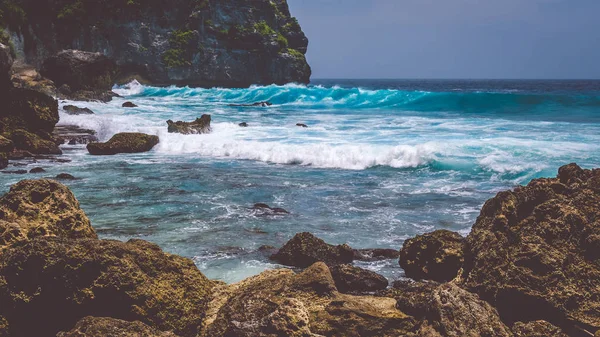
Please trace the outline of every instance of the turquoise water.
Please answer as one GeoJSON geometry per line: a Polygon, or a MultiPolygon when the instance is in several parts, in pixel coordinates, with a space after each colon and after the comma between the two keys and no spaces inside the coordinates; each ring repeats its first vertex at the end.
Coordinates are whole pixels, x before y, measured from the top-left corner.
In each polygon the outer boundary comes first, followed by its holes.
{"type": "MultiPolygon", "coordinates": [[[[49,172],[37,175],[0,175],[4,190],[19,179],[53,176],[64,171],[82,179],[66,183],[72,188],[101,237],[123,240],[136,237],[155,242],[168,251],[192,258],[207,276],[233,282],[275,266],[257,249],[262,245],[281,246],[297,232],[309,231],[331,243],[348,243],[355,248],[400,248],[404,240],[420,233],[442,228],[468,233],[483,203],[498,192],[538,177],[554,176],[559,166],[574,161],[587,168],[600,166],[600,81],[360,81],[322,80],[310,86],[291,85],[229,89],[153,88],[134,83],[113,89],[123,97],[108,103],[74,103],[95,110],[96,115],[69,116],[61,112],[61,124],[73,124],[96,130],[103,141],[122,131],[136,131],[159,135],[161,143],[150,153],[109,157],[89,156],[84,146],[64,146],[64,157],[73,161],[58,165],[42,162],[28,167],[41,166],[49,172]],[[203,114],[212,114],[213,133],[208,135],[167,134],[166,119],[190,121],[203,114]],[[249,208],[258,201],[287,209],[291,215],[261,216],[249,208]],[[227,104],[272,101],[272,107],[231,107],[227,104]],[[125,100],[135,102],[139,108],[120,108],[125,100]],[[310,128],[296,128],[295,123],[306,123],[310,128]],[[240,122],[248,122],[249,128],[239,128],[240,122]]],[[[396,260],[360,264],[392,278],[403,276],[396,260]]]]}

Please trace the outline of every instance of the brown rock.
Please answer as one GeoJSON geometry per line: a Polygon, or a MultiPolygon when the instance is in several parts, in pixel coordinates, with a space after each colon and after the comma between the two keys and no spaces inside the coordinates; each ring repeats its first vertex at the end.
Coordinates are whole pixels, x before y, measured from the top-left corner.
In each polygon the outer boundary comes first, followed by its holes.
{"type": "Polygon", "coordinates": [[[399,262],[408,277],[419,280],[421,279],[432,280],[439,282],[449,281],[455,278],[463,262],[463,244],[464,238],[457,233],[445,230],[439,230],[434,232],[421,235],[405,241],[404,245],[400,252],[400,257],[399,262]]]}
{"type": "Polygon", "coordinates": [[[271,259],[285,265],[294,266],[304,268],[320,261],[324,262],[330,266],[352,262],[354,254],[353,250],[347,244],[335,246],[326,243],[322,240],[307,232],[297,234],[289,241],[275,254],[271,256],[271,259]]]}
{"type": "Polygon", "coordinates": [[[137,105],[131,102],[126,102],[122,104],[122,107],[131,108],[139,107],[137,105]]]}
{"type": "Polygon", "coordinates": [[[204,114],[199,118],[192,122],[186,122],[180,121],[174,122],[171,120],[167,120],[168,130],[169,133],[194,134],[205,134],[211,132],[211,125],[210,127],[211,119],[211,115],[204,114]]]}
{"type": "Polygon", "coordinates": [[[570,337],[561,330],[561,329],[555,326],[548,322],[539,320],[541,321],[534,321],[525,323],[521,322],[518,322],[513,325],[512,330],[515,337],[570,337]]]}
{"type": "Polygon", "coordinates": [[[347,264],[334,266],[330,270],[338,290],[343,293],[358,293],[373,292],[386,289],[388,285],[388,280],[384,277],[374,272],[347,264]]]}
{"type": "Polygon", "coordinates": [[[62,154],[62,152],[56,143],[55,140],[48,137],[45,139],[38,135],[21,129],[11,132],[11,139],[14,143],[16,148],[27,151],[34,154],[62,154]]]}
{"type": "Polygon", "coordinates": [[[140,133],[120,133],[115,135],[108,141],[104,143],[89,143],[87,146],[89,153],[93,155],[113,155],[121,153],[137,153],[150,151],[153,147],[159,143],[159,139],[157,136],[140,133]]]}
{"type": "Polygon", "coordinates": [[[95,317],[89,316],[82,318],[69,332],[61,332],[57,334],[57,337],[138,337],[176,337],[176,335],[171,332],[165,332],[158,330],[138,321],[131,322],[107,317],[95,317]]]}

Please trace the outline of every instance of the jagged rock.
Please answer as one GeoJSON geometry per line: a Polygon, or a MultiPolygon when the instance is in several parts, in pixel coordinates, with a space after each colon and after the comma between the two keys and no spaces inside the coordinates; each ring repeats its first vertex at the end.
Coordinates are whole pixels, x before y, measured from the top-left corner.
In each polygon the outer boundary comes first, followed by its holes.
{"type": "Polygon", "coordinates": [[[46,77],[54,81],[57,86],[68,85],[72,91],[87,90],[111,90],[114,83],[114,78],[117,68],[116,63],[112,60],[102,54],[70,49],[61,51],[55,55],[45,60],[41,72],[46,77]]]}
{"type": "Polygon", "coordinates": [[[23,60],[18,60],[13,64],[12,71],[12,75],[11,79],[13,87],[18,88],[29,89],[40,92],[52,97],[56,96],[60,96],[54,82],[44,77],[38,72],[36,68],[31,65],[24,63],[23,60]]]}
{"type": "Polygon", "coordinates": [[[11,140],[4,137],[0,136],[0,153],[7,153],[13,151],[14,147],[14,143],[11,140]]]}
{"type": "Polygon", "coordinates": [[[122,104],[122,107],[129,108],[133,108],[138,107],[137,105],[131,102],[126,102],[122,104]]]}
{"type": "Polygon", "coordinates": [[[84,144],[88,144],[94,142],[98,142],[98,139],[95,135],[95,131],[81,128],[77,126],[71,125],[63,125],[55,127],[53,134],[56,139],[60,140],[61,143],[66,143],[70,145],[84,144]]]}
{"type": "Polygon", "coordinates": [[[338,290],[343,293],[358,293],[373,292],[386,289],[388,285],[388,280],[384,277],[374,272],[347,264],[341,265],[331,267],[330,270],[338,290]]]}
{"type": "Polygon", "coordinates": [[[210,127],[211,119],[211,115],[204,114],[199,118],[192,122],[186,122],[180,121],[174,122],[171,120],[167,120],[168,130],[169,133],[194,134],[203,134],[211,132],[211,125],[210,127]]]}
{"type": "Polygon", "coordinates": [[[570,335],[581,329],[592,331],[600,330],[600,298],[597,294],[600,287],[600,209],[600,170],[583,170],[574,163],[560,168],[557,178],[532,180],[528,185],[500,193],[485,203],[477,220],[466,240],[464,269],[460,282],[463,287],[475,292],[496,307],[505,322],[544,320],[557,326],[570,335]]]}
{"type": "Polygon", "coordinates": [[[297,123],[296,126],[304,128],[308,128],[309,127],[305,124],[301,123],[297,123]]]}
{"type": "Polygon", "coordinates": [[[415,321],[395,308],[393,299],[384,297],[356,296],[341,294],[337,291],[328,268],[324,263],[317,263],[298,275],[288,269],[271,270],[233,285],[225,286],[216,291],[210,304],[204,326],[199,337],[217,336],[332,336],[401,336],[415,327],[415,321]]]}
{"type": "Polygon", "coordinates": [[[418,280],[423,279],[441,282],[449,281],[455,278],[463,263],[463,246],[464,238],[457,233],[446,230],[439,230],[406,240],[400,252],[399,264],[404,269],[406,276],[418,280]]]}
{"type": "Polygon", "coordinates": [[[55,181],[42,179],[44,180],[24,180],[12,186],[9,192],[0,199],[0,252],[9,245],[39,236],[55,236],[72,239],[81,238],[96,238],[96,234],[89,221],[72,192],[65,186],[55,181]]]}
{"type": "MultiPolygon", "coordinates": [[[[465,336],[480,337],[512,337],[510,329],[501,321],[496,310],[486,302],[480,299],[477,295],[464,290],[452,283],[439,284],[434,282],[419,282],[403,281],[394,283],[394,288],[384,294],[396,298],[398,309],[418,319],[423,320],[441,336],[461,337],[465,336]]],[[[430,334],[421,334],[421,336],[438,336],[430,330],[430,334]]]]}
{"type": "Polygon", "coordinates": [[[82,108],[72,105],[66,105],[62,107],[66,114],[72,115],[89,114],[94,114],[94,112],[88,108],[82,108]]]}
{"type": "Polygon", "coordinates": [[[512,331],[515,337],[570,337],[561,330],[561,329],[545,321],[534,321],[532,322],[526,322],[528,323],[519,322],[515,323],[512,328],[512,331]]]}
{"type": "Polygon", "coordinates": [[[32,169],[28,172],[34,174],[46,172],[46,170],[40,167],[37,167],[32,169]]]}
{"type": "Polygon", "coordinates": [[[297,234],[289,241],[275,254],[271,256],[271,259],[285,265],[294,266],[304,268],[309,266],[317,262],[321,261],[331,266],[340,264],[351,263],[354,255],[353,251],[347,244],[335,246],[326,243],[322,240],[307,232],[297,234]]]}
{"type": "Polygon", "coordinates": [[[157,136],[140,133],[120,133],[115,135],[108,141],[104,143],[89,143],[87,146],[89,153],[93,155],[114,155],[120,153],[137,153],[150,151],[153,147],[159,143],[159,139],[157,136]]]}
{"type": "Polygon", "coordinates": [[[367,261],[375,261],[389,259],[398,259],[400,254],[399,250],[391,249],[375,249],[354,249],[354,260],[367,261]]]}
{"type": "Polygon", "coordinates": [[[273,215],[277,215],[288,214],[290,213],[286,210],[282,208],[273,208],[266,204],[262,203],[256,203],[252,208],[255,212],[255,213],[260,216],[273,215]]]}
{"type": "Polygon", "coordinates": [[[10,47],[0,42],[0,90],[4,90],[10,87],[10,71],[13,64],[14,60],[13,54],[11,52],[10,47]]]}
{"type": "Polygon", "coordinates": [[[62,152],[56,143],[54,139],[45,139],[38,135],[24,130],[20,129],[10,133],[11,140],[13,141],[17,149],[24,150],[34,154],[62,154],[62,152]]]}
{"type": "Polygon", "coordinates": [[[108,317],[95,317],[89,316],[81,319],[70,331],[57,333],[57,337],[143,337],[178,337],[171,332],[165,332],[158,330],[138,321],[131,322],[108,317]]]}
{"type": "Polygon", "coordinates": [[[191,260],[162,252],[158,246],[142,240],[131,240],[126,243],[111,240],[83,239],[76,240],[53,237],[39,237],[7,249],[0,258],[0,315],[6,319],[12,336],[54,336],[57,332],[69,330],[84,316],[106,316],[133,321],[138,320],[152,327],[187,337],[196,336],[198,327],[202,322],[214,284],[201,273],[191,260]],[[35,316],[35,325],[30,321],[35,316]]]}
{"type": "Polygon", "coordinates": [[[61,173],[56,176],[56,179],[61,180],[76,180],[76,179],[73,175],[65,173],[61,173]]]}

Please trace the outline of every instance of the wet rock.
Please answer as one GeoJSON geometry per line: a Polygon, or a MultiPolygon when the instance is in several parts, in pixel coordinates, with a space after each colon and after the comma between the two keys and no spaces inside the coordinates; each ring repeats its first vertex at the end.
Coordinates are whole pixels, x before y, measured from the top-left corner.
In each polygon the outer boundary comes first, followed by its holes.
{"type": "Polygon", "coordinates": [[[496,307],[505,322],[545,320],[558,327],[570,335],[581,329],[592,331],[600,330],[600,297],[596,295],[600,286],[600,226],[597,220],[600,216],[600,170],[584,170],[574,164],[561,167],[557,178],[533,180],[526,186],[503,192],[486,202],[471,232],[466,238],[464,271],[461,276],[461,286],[478,293],[484,299],[496,307]]]}
{"type": "Polygon", "coordinates": [[[138,321],[131,322],[108,317],[95,317],[89,316],[81,319],[77,323],[70,331],[57,333],[57,337],[138,337],[178,337],[171,332],[165,332],[158,330],[138,321]]]}
{"type": "Polygon", "coordinates": [[[52,336],[59,332],[71,329],[81,318],[92,315],[101,317],[106,316],[133,321],[138,320],[152,327],[165,331],[172,331],[181,336],[189,337],[196,336],[198,327],[202,322],[214,284],[201,273],[191,260],[162,252],[158,246],[142,240],[131,240],[126,243],[110,240],[82,239],[76,240],[53,237],[39,237],[7,249],[0,258],[0,315],[6,318],[12,336],[52,336]],[[35,324],[31,324],[31,317],[36,317],[35,324]]]}
{"type": "Polygon", "coordinates": [[[268,107],[273,105],[272,103],[267,101],[262,101],[264,102],[259,102],[248,104],[229,104],[229,106],[236,107],[268,107]]]}
{"type": "Polygon", "coordinates": [[[41,71],[42,75],[54,81],[57,86],[68,85],[71,91],[88,90],[111,90],[114,83],[114,77],[117,70],[116,63],[101,53],[95,53],[77,50],[64,50],[45,60],[41,71]]]}
{"type": "Polygon", "coordinates": [[[60,141],[60,143],[64,144],[66,143],[70,145],[87,144],[94,142],[98,142],[95,131],[81,128],[77,126],[71,125],[62,125],[56,127],[53,133],[54,137],[60,141]]]}
{"type": "Polygon", "coordinates": [[[0,136],[0,153],[7,153],[13,151],[14,147],[14,144],[11,140],[4,137],[0,136]]]}
{"type": "Polygon", "coordinates": [[[309,127],[305,124],[301,123],[297,123],[296,126],[305,128],[309,127]]]}
{"type": "Polygon", "coordinates": [[[159,143],[159,139],[157,136],[140,133],[120,133],[115,135],[108,141],[104,143],[89,143],[87,146],[89,153],[93,155],[114,155],[120,153],[137,153],[150,151],[153,147],[159,143]]]}
{"type": "Polygon", "coordinates": [[[273,208],[266,204],[262,203],[256,203],[252,208],[256,213],[256,214],[260,216],[271,215],[275,215],[290,214],[288,211],[282,208],[273,208]]]}
{"type": "Polygon", "coordinates": [[[43,180],[24,180],[12,186],[9,192],[0,199],[0,252],[9,245],[39,236],[55,236],[72,239],[81,238],[96,238],[95,231],[91,226],[90,222],[72,193],[67,187],[55,181],[42,179],[43,180]]]}
{"type": "Polygon", "coordinates": [[[122,107],[129,108],[133,108],[138,107],[137,105],[133,103],[128,101],[128,102],[123,103],[122,106],[122,107]]]}
{"type": "Polygon", "coordinates": [[[367,261],[374,261],[390,259],[398,259],[400,255],[400,251],[393,249],[362,249],[356,250],[355,248],[354,253],[354,260],[367,261]]]}
{"type": "Polygon", "coordinates": [[[243,127],[248,127],[248,124],[245,122],[243,122],[238,124],[240,125],[238,126],[243,127]]]}
{"type": "Polygon", "coordinates": [[[338,290],[343,293],[357,293],[374,292],[380,290],[386,289],[388,285],[388,280],[384,277],[374,272],[347,264],[341,265],[331,267],[330,270],[338,290]]]}
{"type": "Polygon", "coordinates": [[[40,167],[37,167],[32,169],[28,172],[34,174],[46,172],[46,170],[40,167]]]}
{"type": "Polygon", "coordinates": [[[204,114],[199,118],[192,122],[186,122],[180,121],[174,122],[171,120],[167,121],[168,129],[169,133],[194,134],[205,134],[211,132],[211,125],[210,127],[211,120],[211,115],[204,114]]]}
{"type": "Polygon", "coordinates": [[[569,337],[561,329],[545,321],[533,321],[528,323],[519,322],[515,323],[512,328],[512,331],[515,337],[569,337]]]}
{"type": "Polygon", "coordinates": [[[29,172],[26,170],[5,170],[7,171],[2,171],[3,174],[25,174],[29,172]]]}
{"type": "MultiPolygon", "coordinates": [[[[481,336],[488,337],[513,336],[508,328],[500,319],[496,310],[486,302],[480,299],[477,295],[464,290],[452,283],[439,284],[434,282],[417,282],[406,281],[402,282],[395,282],[393,287],[386,295],[396,298],[398,309],[420,320],[424,321],[441,336],[481,336]]],[[[434,333],[429,336],[436,336],[434,333]]]]}
{"type": "Polygon", "coordinates": [[[21,160],[27,158],[35,157],[35,155],[27,151],[21,150],[15,150],[9,153],[8,154],[8,158],[12,160],[21,160]]]}
{"type": "Polygon", "coordinates": [[[21,129],[11,132],[11,139],[14,143],[16,148],[27,151],[34,154],[62,154],[62,152],[56,143],[54,139],[45,139],[38,135],[21,129]]]}
{"type": "Polygon", "coordinates": [[[8,158],[8,154],[6,153],[0,153],[0,169],[3,169],[7,167],[9,163],[8,158]]]}
{"type": "Polygon", "coordinates": [[[342,264],[351,263],[354,255],[353,251],[347,244],[335,246],[325,243],[324,241],[307,232],[297,234],[289,241],[275,254],[271,256],[271,259],[285,265],[294,266],[304,268],[320,261],[324,262],[328,265],[332,266],[342,264]]]}
{"type": "Polygon", "coordinates": [[[72,105],[65,105],[63,108],[63,109],[67,114],[72,115],[90,114],[94,114],[94,112],[88,108],[82,108],[72,105]]]}
{"type": "Polygon", "coordinates": [[[419,280],[423,279],[441,282],[449,281],[455,278],[463,263],[463,246],[464,238],[457,233],[445,230],[440,230],[422,235],[405,241],[404,245],[400,252],[400,257],[399,262],[408,277],[419,280]]]}
{"type": "Polygon", "coordinates": [[[56,176],[56,179],[61,180],[75,180],[78,179],[73,176],[73,175],[66,173],[61,173],[56,176]]]}
{"type": "Polygon", "coordinates": [[[401,336],[415,327],[415,321],[394,308],[395,301],[391,298],[347,295],[337,292],[328,268],[324,263],[317,263],[298,275],[287,269],[273,270],[267,271],[236,284],[225,286],[216,291],[208,309],[204,327],[199,337],[218,336],[356,336],[401,336]]]}

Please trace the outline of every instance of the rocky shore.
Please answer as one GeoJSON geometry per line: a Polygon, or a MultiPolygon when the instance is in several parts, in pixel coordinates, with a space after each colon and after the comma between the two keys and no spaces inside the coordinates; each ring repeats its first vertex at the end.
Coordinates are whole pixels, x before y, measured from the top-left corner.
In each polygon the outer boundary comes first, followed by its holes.
{"type": "Polygon", "coordinates": [[[158,246],[140,239],[123,242],[99,239],[75,197],[64,185],[52,180],[25,180],[13,186],[0,202],[0,336],[104,336],[108,334],[117,336],[479,336],[600,336],[600,301],[597,295],[600,288],[599,238],[600,169],[586,170],[571,164],[560,168],[557,178],[537,179],[525,186],[501,193],[485,203],[471,233],[465,239],[448,231],[439,231],[406,241],[399,254],[408,278],[397,280],[390,286],[385,278],[352,265],[354,260],[370,258],[397,258],[398,252],[387,250],[355,250],[346,245],[332,246],[308,233],[298,234],[270,258],[295,268],[269,270],[235,284],[226,284],[206,278],[189,259],[163,252],[158,246]]]}

